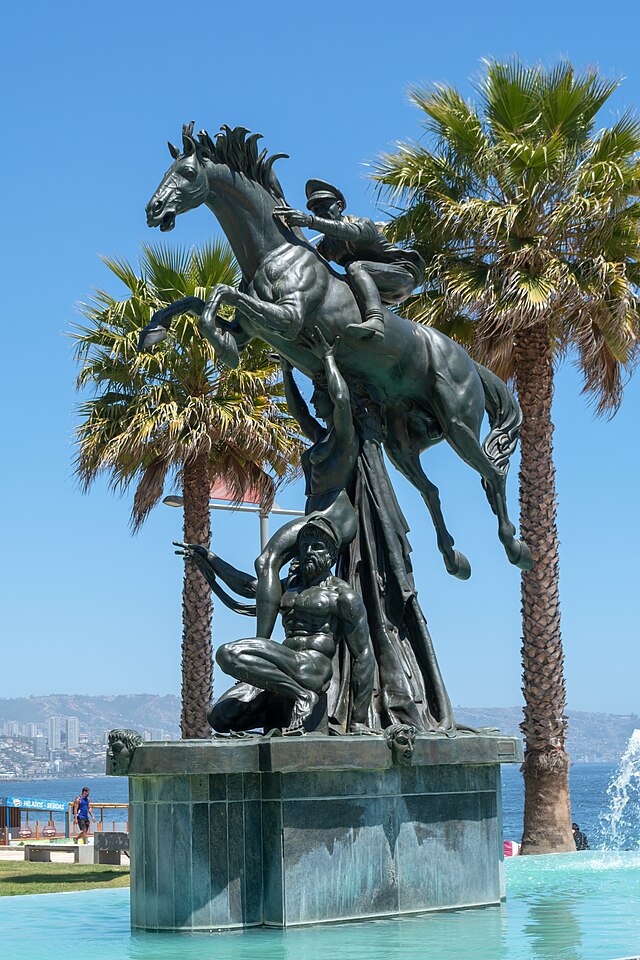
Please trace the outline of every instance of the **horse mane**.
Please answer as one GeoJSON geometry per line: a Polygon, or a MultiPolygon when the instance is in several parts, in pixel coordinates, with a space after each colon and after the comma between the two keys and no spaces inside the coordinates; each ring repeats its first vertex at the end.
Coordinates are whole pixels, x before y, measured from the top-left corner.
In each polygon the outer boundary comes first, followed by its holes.
{"type": "Polygon", "coordinates": [[[214,162],[227,165],[230,169],[243,174],[253,181],[259,184],[277,201],[284,202],[284,192],[273,169],[274,162],[282,158],[288,158],[287,154],[282,153],[268,156],[266,148],[258,152],[257,142],[263,137],[258,133],[251,134],[248,129],[240,126],[232,128],[224,124],[213,140],[205,130],[199,131],[197,144],[193,135],[194,121],[183,126],[183,141],[187,138],[193,140],[201,157],[208,157],[214,162]]]}

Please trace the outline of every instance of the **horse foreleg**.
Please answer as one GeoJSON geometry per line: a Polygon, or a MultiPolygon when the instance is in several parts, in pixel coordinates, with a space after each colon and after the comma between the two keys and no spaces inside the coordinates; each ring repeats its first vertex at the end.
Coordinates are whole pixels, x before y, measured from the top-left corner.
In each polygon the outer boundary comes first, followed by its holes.
{"type": "Polygon", "coordinates": [[[198,297],[186,297],[154,312],[149,323],[140,331],[137,349],[141,352],[148,351],[151,347],[165,339],[171,326],[171,322],[174,317],[191,312],[199,316],[204,308],[206,302],[198,297]]]}
{"type": "Polygon", "coordinates": [[[525,571],[532,568],[533,562],[530,550],[526,543],[515,538],[516,529],[509,517],[506,494],[506,472],[495,465],[486,455],[481,445],[479,438],[469,426],[457,418],[448,420],[446,438],[449,443],[462,459],[480,474],[488,501],[498,520],[498,534],[510,562],[525,571]]]}
{"type": "Polygon", "coordinates": [[[303,308],[300,295],[296,293],[274,303],[256,298],[228,285],[221,284],[215,287],[206,303],[202,314],[201,323],[214,326],[220,304],[225,303],[235,306],[242,316],[254,325],[264,329],[264,337],[267,341],[269,331],[275,332],[292,340],[296,339],[302,327],[303,319],[303,308]]]}

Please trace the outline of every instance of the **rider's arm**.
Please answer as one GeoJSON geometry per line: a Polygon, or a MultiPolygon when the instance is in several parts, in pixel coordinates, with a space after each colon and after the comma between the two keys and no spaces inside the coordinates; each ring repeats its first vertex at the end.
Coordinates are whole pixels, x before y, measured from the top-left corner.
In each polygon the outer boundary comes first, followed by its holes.
{"type": "Polygon", "coordinates": [[[79,807],[79,799],[78,797],[74,800],[73,807],[73,816],[74,822],[77,822],[78,811],[79,807]]]}
{"type": "Polygon", "coordinates": [[[92,804],[90,802],[88,805],[88,811],[90,816],[94,823],[96,822],[95,817],[93,814],[92,808],[92,804]]]}
{"type": "Polygon", "coordinates": [[[353,661],[351,667],[352,723],[365,723],[373,691],[375,668],[375,660],[369,634],[366,612],[361,598],[346,583],[340,590],[338,605],[338,615],[342,622],[346,644],[353,661]]]}
{"type": "Polygon", "coordinates": [[[334,426],[339,440],[343,443],[348,444],[352,443],[355,432],[349,390],[346,382],[342,376],[332,352],[323,357],[323,361],[327,380],[327,389],[333,405],[333,414],[334,426]]]}
{"type": "Polygon", "coordinates": [[[310,229],[314,229],[326,236],[350,242],[372,243],[377,236],[378,231],[373,221],[367,218],[356,218],[336,220],[321,218],[311,214],[309,225],[310,229]]]}
{"type": "Polygon", "coordinates": [[[318,421],[312,416],[306,403],[301,395],[293,376],[292,368],[286,362],[282,367],[285,395],[289,412],[298,422],[304,434],[315,443],[324,433],[324,429],[318,421]]]}

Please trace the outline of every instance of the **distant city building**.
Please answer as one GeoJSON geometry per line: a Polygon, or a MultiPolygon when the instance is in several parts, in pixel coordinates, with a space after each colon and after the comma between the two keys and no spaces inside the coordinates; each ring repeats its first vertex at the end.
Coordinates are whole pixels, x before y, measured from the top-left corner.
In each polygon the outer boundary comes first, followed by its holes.
{"type": "Polygon", "coordinates": [[[48,723],[48,737],[49,749],[52,751],[59,751],[61,747],[61,717],[50,717],[48,723]]]}
{"type": "Polygon", "coordinates": [[[31,738],[35,738],[38,734],[37,724],[33,723],[27,723],[22,725],[22,730],[21,732],[23,737],[31,738]]]}
{"type": "Polygon", "coordinates": [[[47,739],[43,736],[35,736],[32,741],[33,743],[33,756],[37,759],[44,759],[48,757],[48,744],[47,739]]]}
{"type": "Polygon", "coordinates": [[[77,749],[79,742],[79,720],[75,717],[66,717],[66,743],[67,749],[77,749]]]}
{"type": "Polygon", "coordinates": [[[20,736],[21,734],[21,729],[20,724],[14,721],[7,721],[4,725],[4,734],[9,737],[20,736]]]}
{"type": "Polygon", "coordinates": [[[160,728],[153,728],[151,731],[151,740],[156,741],[165,739],[165,732],[160,728]]]}

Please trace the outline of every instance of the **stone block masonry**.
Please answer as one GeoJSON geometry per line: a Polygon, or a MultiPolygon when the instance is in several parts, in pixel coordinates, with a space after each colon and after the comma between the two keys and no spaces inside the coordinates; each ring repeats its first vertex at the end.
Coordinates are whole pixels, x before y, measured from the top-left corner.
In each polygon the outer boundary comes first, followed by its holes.
{"type": "Polygon", "coordinates": [[[416,739],[412,766],[394,766],[385,741],[378,737],[323,737],[219,739],[144,745],[136,749],[130,772],[131,884],[131,926],[149,930],[207,930],[264,925],[283,926],[369,918],[496,903],[504,896],[499,763],[521,761],[521,746],[518,740],[493,735],[459,735],[455,738],[427,734],[416,739]]]}

